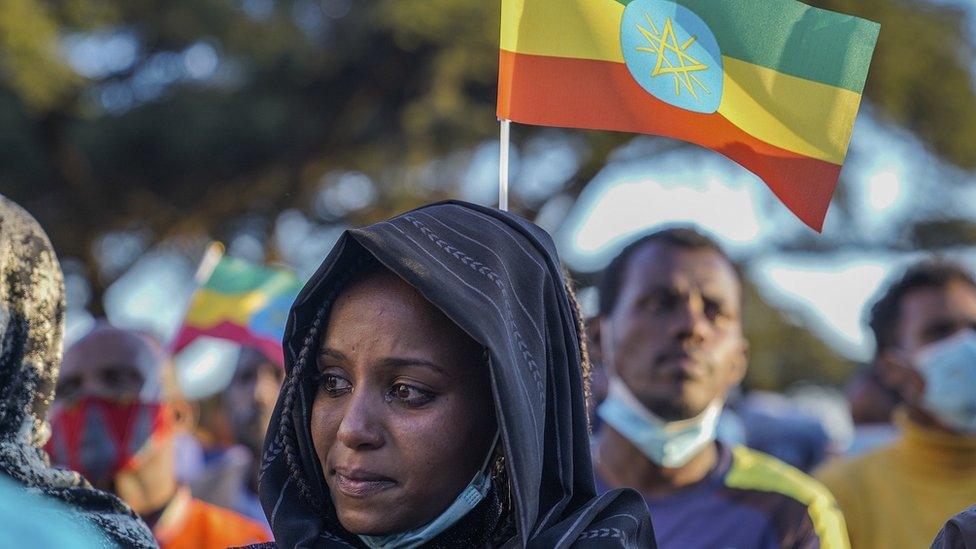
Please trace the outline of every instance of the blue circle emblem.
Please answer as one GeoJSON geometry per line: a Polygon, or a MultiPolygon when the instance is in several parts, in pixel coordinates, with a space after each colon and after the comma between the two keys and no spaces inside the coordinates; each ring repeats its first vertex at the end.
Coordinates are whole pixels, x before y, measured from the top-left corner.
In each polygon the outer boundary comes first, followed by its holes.
{"type": "Polygon", "coordinates": [[[627,5],[621,21],[621,43],[624,59],[631,74],[643,89],[661,101],[691,111],[702,113],[715,113],[720,106],[723,88],[723,69],[721,51],[711,30],[699,16],[684,6],[665,0],[634,0],[627,5]]]}
{"type": "Polygon", "coordinates": [[[258,336],[273,340],[279,341],[283,338],[285,326],[292,305],[295,299],[294,293],[289,293],[284,295],[280,295],[274,298],[261,310],[251,318],[249,328],[251,332],[258,336]]]}

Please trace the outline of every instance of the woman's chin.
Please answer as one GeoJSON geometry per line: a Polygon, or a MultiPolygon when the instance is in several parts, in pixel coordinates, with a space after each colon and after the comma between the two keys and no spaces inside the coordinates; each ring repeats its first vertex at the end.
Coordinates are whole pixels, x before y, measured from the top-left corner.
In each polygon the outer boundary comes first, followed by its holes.
{"type": "Polygon", "coordinates": [[[336,510],[340,522],[344,529],[353,534],[358,535],[378,536],[395,534],[409,530],[412,526],[401,526],[402,521],[389,512],[373,512],[361,510],[336,510]]]}

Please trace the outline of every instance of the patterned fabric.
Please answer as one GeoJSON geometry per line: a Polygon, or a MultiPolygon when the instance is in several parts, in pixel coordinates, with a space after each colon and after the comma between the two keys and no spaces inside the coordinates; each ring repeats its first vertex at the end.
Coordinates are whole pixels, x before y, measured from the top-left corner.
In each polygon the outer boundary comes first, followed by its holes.
{"type": "Polygon", "coordinates": [[[552,239],[537,226],[507,213],[458,202],[430,205],[363,229],[347,231],[300,294],[291,311],[284,341],[287,377],[266,440],[260,480],[260,496],[279,547],[361,547],[359,540],[339,525],[308,428],[315,391],[314,364],[305,367],[306,354],[313,353],[328,317],[328,310],[345,283],[368,263],[377,261],[406,281],[488,350],[496,415],[500,426],[509,491],[514,505],[509,517],[493,527],[484,524],[497,513],[472,513],[486,519],[462,521],[431,543],[441,547],[654,547],[653,533],[645,505],[636,492],[622,489],[596,497],[590,456],[577,318],[565,287],[552,239]],[[487,531],[490,536],[473,538],[477,531],[487,531]],[[501,540],[499,532],[512,532],[501,540]]]}
{"type": "Polygon", "coordinates": [[[0,470],[20,483],[64,502],[84,515],[116,542],[128,547],[156,547],[151,532],[124,503],[114,496],[94,489],[76,472],[50,468],[47,454],[41,449],[49,437],[50,430],[45,417],[53,396],[61,359],[64,309],[63,280],[59,264],[47,237],[34,219],[17,205],[0,195],[0,335],[0,470]]]}
{"type": "MultiPolygon", "coordinates": [[[[654,520],[657,542],[661,548],[695,548],[718,547],[733,549],[823,548],[828,549],[845,549],[849,547],[843,518],[833,498],[823,486],[800,471],[772,457],[741,446],[731,448],[719,442],[719,458],[716,466],[706,478],[673,494],[645,498],[654,520]]],[[[603,481],[598,479],[598,486],[605,488],[603,481]]]]}

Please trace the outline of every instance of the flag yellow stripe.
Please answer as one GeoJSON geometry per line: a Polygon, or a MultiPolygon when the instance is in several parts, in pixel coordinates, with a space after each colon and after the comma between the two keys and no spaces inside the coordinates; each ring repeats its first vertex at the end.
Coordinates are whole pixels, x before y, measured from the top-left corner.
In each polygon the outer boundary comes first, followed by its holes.
{"type": "Polygon", "coordinates": [[[625,7],[619,3],[607,0],[562,0],[558,1],[502,0],[502,15],[500,44],[502,49],[515,53],[547,56],[624,62],[619,39],[621,21],[625,7]]]}
{"type": "Polygon", "coordinates": [[[252,292],[241,294],[225,294],[202,289],[197,291],[192,300],[191,305],[184,324],[202,329],[209,329],[223,322],[228,322],[243,326],[249,326],[251,315],[268,305],[269,295],[263,292],[252,292]]]}
{"type": "Polygon", "coordinates": [[[852,91],[784,74],[771,69],[723,56],[724,75],[723,94],[718,112],[742,130],[772,145],[813,158],[839,164],[843,163],[862,95],[852,91]]]}

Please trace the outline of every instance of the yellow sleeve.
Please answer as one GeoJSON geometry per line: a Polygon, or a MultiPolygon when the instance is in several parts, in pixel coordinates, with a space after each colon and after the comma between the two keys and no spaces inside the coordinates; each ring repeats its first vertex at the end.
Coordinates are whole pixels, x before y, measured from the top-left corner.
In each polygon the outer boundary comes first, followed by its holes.
{"type": "Polygon", "coordinates": [[[842,515],[842,519],[846,524],[847,534],[852,544],[856,539],[860,518],[857,494],[859,491],[855,473],[849,463],[838,460],[833,460],[814,473],[814,477],[821,482],[832,495],[842,515]]]}

